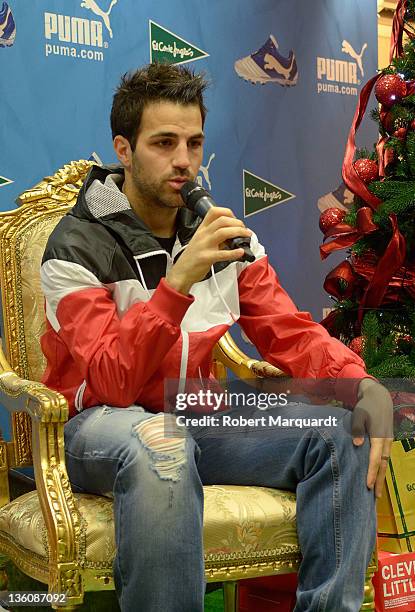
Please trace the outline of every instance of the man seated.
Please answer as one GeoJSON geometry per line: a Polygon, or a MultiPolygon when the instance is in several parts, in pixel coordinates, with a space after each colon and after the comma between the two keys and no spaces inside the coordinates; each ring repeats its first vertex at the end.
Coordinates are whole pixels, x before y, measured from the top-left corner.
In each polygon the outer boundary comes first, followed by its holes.
{"type": "Polygon", "coordinates": [[[392,411],[389,393],[366,374],[363,361],[303,312],[299,312],[282,287],[255,235],[228,208],[212,207],[202,220],[184,207],[180,191],[186,181],[195,179],[203,159],[204,79],[183,66],[150,65],[123,77],[112,102],[111,123],[114,146],[120,168],[92,167],[73,209],[62,219],[50,236],[42,263],[41,278],[46,300],[47,328],[41,344],[48,363],[42,382],[64,394],[70,403],[70,419],[65,426],[66,462],[73,486],[100,495],[113,495],[116,544],[114,574],[116,590],[122,612],[202,612],[204,599],[203,526],[203,484],[259,485],[297,492],[297,530],[303,558],[299,573],[296,611],[358,611],[362,603],[365,571],[375,544],[375,496],[380,494],[392,440],[363,434],[368,419],[390,424],[392,411]],[[264,358],[297,379],[333,379],[335,395],[356,409],[290,404],[277,410],[286,418],[335,414],[342,427],[283,430],[277,427],[266,428],[257,435],[215,433],[200,427],[187,436],[166,435],[165,424],[175,416],[164,411],[164,380],[178,379],[181,390],[186,389],[186,380],[209,379],[212,347],[236,319],[264,358]],[[241,248],[229,248],[229,241],[236,237],[249,238],[255,261],[245,262],[241,248]],[[353,428],[354,438],[345,433],[353,428]]]}

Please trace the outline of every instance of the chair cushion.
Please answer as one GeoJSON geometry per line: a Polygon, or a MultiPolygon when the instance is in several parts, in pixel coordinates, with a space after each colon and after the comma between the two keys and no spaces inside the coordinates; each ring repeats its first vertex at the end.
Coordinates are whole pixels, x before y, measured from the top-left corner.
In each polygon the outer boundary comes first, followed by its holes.
{"type": "Polygon", "coordinates": [[[40,280],[40,266],[46,243],[52,231],[60,219],[56,214],[38,218],[29,225],[25,226],[16,242],[14,256],[20,263],[16,274],[21,276],[16,279],[16,286],[21,286],[21,299],[23,307],[24,334],[28,371],[27,377],[31,380],[39,381],[46,367],[46,360],[40,348],[40,338],[45,330],[44,297],[42,292],[40,280]]]}
{"type": "MultiPolygon", "coordinates": [[[[205,501],[204,534],[205,561],[208,568],[209,562],[230,561],[258,562],[264,556],[268,559],[299,557],[295,518],[295,494],[270,488],[222,485],[204,486],[205,501]]],[[[115,550],[113,515],[113,503],[111,499],[90,494],[74,493],[82,519],[81,565],[91,568],[111,568],[115,550]]],[[[0,509],[0,540],[5,539],[17,547],[36,554],[47,561],[48,555],[47,534],[36,490],[23,495],[0,509]]]]}

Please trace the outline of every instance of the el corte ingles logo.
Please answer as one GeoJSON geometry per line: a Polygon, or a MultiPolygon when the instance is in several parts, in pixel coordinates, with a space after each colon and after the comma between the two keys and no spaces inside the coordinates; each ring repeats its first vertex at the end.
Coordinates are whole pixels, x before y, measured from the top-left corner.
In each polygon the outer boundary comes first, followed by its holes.
{"type": "Polygon", "coordinates": [[[150,62],[166,63],[173,64],[183,64],[210,56],[209,54],[153,21],[149,19],[150,51],[150,62]]]}
{"type": "Polygon", "coordinates": [[[0,176],[0,187],[2,187],[9,184],[13,183],[13,181],[4,177],[0,176]]]}
{"type": "Polygon", "coordinates": [[[271,183],[244,169],[243,173],[244,195],[244,216],[246,217],[257,213],[287,201],[296,197],[295,195],[287,191],[276,185],[271,183]]]}

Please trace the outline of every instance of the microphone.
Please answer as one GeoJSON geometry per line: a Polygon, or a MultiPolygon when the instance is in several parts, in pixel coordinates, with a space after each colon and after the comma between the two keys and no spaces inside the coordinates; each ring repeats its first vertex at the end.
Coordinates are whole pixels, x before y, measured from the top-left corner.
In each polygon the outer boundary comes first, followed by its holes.
{"type": "MultiPolygon", "coordinates": [[[[204,218],[209,210],[216,205],[209,192],[202,188],[198,183],[191,181],[187,181],[181,188],[180,192],[185,206],[202,218],[204,218]]],[[[250,239],[247,237],[236,237],[227,241],[227,243],[231,249],[243,248],[244,252],[243,257],[238,261],[244,261],[253,262],[255,257],[250,248],[250,239]]]]}

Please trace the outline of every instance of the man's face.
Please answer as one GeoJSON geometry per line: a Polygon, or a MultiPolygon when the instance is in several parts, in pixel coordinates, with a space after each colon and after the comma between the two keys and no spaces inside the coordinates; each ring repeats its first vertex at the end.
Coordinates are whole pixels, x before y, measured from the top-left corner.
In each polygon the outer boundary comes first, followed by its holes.
{"type": "Polygon", "coordinates": [[[203,140],[202,119],[199,105],[183,105],[167,101],[148,103],[143,112],[135,149],[132,155],[130,172],[136,194],[144,204],[165,208],[176,208],[184,205],[179,191],[185,181],[195,180],[203,157],[203,140]]]}

